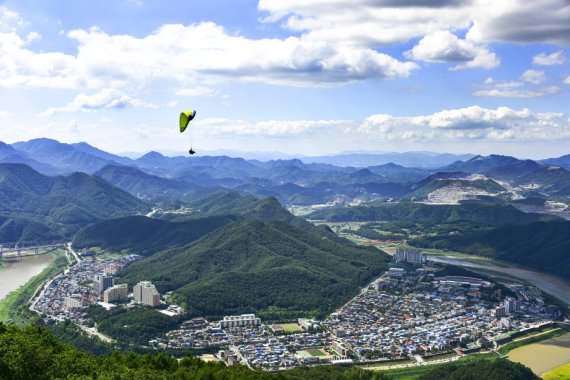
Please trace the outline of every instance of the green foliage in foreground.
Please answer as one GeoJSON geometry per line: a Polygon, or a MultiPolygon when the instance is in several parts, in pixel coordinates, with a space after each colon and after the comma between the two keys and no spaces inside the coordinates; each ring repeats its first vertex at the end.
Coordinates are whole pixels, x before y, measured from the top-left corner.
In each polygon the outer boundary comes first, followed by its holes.
{"type": "Polygon", "coordinates": [[[480,379],[491,380],[503,380],[507,379],[512,380],[540,379],[530,369],[517,363],[502,359],[491,362],[480,361],[468,366],[464,365],[458,365],[452,364],[436,368],[436,369],[420,376],[417,380],[476,380],[480,379]]]}
{"type": "MultiPolygon", "coordinates": [[[[160,379],[237,379],[300,380],[304,379],[329,380],[376,380],[401,379],[401,377],[383,373],[364,370],[357,367],[345,367],[329,366],[305,367],[277,373],[254,371],[242,366],[227,367],[220,363],[207,363],[195,358],[187,357],[179,361],[164,353],[141,355],[133,353],[124,354],[116,351],[104,356],[96,356],[80,350],[71,345],[60,341],[44,328],[39,326],[27,326],[21,329],[13,326],[7,326],[0,323],[0,380],[96,379],[101,380],[112,379],[117,380],[160,379]]],[[[464,380],[486,379],[533,380],[538,378],[524,366],[504,360],[474,362],[467,365],[459,363],[439,366],[420,375],[421,380],[464,380]]]]}
{"type": "Polygon", "coordinates": [[[300,368],[285,372],[273,373],[254,371],[242,366],[227,367],[220,363],[206,363],[198,359],[189,357],[179,361],[163,353],[147,355],[140,355],[132,353],[124,354],[116,351],[106,356],[95,356],[79,350],[73,346],[59,341],[44,328],[37,326],[28,326],[22,329],[0,324],[0,380],[18,380],[79,379],[83,380],[94,379],[102,380],[175,379],[257,379],[299,380],[304,379],[351,380],[381,380],[390,378],[382,374],[363,370],[355,367],[343,368],[332,366],[308,368],[300,368]]]}

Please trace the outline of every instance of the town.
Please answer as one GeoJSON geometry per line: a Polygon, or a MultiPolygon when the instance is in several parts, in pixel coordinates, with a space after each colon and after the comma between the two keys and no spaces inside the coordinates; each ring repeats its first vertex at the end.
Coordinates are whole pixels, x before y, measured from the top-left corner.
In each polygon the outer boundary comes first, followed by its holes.
{"type": "MultiPolygon", "coordinates": [[[[432,263],[424,253],[418,250],[398,249],[389,270],[364,288],[355,297],[322,321],[306,319],[275,323],[264,323],[253,314],[226,316],[222,320],[210,322],[202,317],[187,318],[178,328],[150,340],[147,345],[156,349],[197,350],[216,352],[208,359],[224,361],[227,365],[242,364],[252,368],[278,370],[301,365],[313,365],[327,363],[350,363],[361,364],[404,363],[408,365],[420,365],[437,358],[452,360],[468,353],[495,349],[497,345],[509,341],[514,334],[553,323],[561,314],[557,307],[547,304],[537,289],[519,284],[499,284],[486,279],[460,275],[446,274],[447,267],[432,263]]],[[[89,305],[98,305],[108,310],[114,308],[129,308],[140,304],[172,317],[184,317],[184,309],[170,303],[170,294],[161,295],[150,281],[141,281],[130,290],[127,284],[116,283],[118,271],[141,257],[136,255],[107,259],[84,255],[70,268],[47,283],[31,304],[30,310],[41,316],[46,324],[68,320],[86,332],[110,343],[114,339],[100,333],[86,311],[89,305]]]]}

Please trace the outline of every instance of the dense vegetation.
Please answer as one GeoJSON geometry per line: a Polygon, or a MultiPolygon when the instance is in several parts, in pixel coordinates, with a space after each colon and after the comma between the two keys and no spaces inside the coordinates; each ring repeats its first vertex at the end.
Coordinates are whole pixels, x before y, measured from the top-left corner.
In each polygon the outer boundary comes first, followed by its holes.
{"type": "Polygon", "coordinates": [[[282,222],[268,222],[253,220],[231,223],[188,246],[162,251],[131,265],[122,273],[123,279],[132,284],[144,279],[153,281],[161,292],[175,291],[174,298],[185,306],[193,315],[220,316],[232,313],[253,312],[265,312],[271,314],[282,313],[287,316],[328,313],[340,305],[357,292],[360,287],[386,269],[389,256],[375,249],[358,247],[348,242],[308,232],[282,222]]]}
{"type": "Polygon", "coordinates": [[[503,359],[491,362],[479,361],[468,366],[450,364],[452,365],[442,366],[419,377],[418,380],[474,380],[478,379],[493,380],[503,380],[508,379],[512,380],[535,379],[539,379],[539,377],[533,374],[530,369],[517,363],[514,363],[503,359]]]}
{"type": "Polygon", "coordinates": [[[138,199],[98,178],[82,173],[74,173],[68,176],[45,176],[22,164],[0,164],[0,214],[2,225],[0,229],[4,241],[15,242],[30,238],[35,242],[39,240],[48,241],[56,237],[69,237],[82,226],[105,219],[136,214],[147,210],[147,206],[138,199]]]}
{"type": "MultiPolygon", "coordinates": [[[[94,356],[60,341],[41,326],[28,326],[21,329],[0,324],[0,380],[97,379],[102,380],[177,379],[257,379],[300,380],[304,379],[327,380],[379,380],[392,378],[382,373],[363,370],[356,367],[321,366],[313,367],[305,367],[277,373],[254,371],[242,366],[227,367],[220,363],[207,363],[195,358],[187,357],[180,361],[164,353],[147,355],[141,355],[133,353],[124,354],[116,351],[104,356],[94,356]]],[[[505,379],[516,380],[538,379],[529,369],[519,364],[501,360],[491,362],[483,361],[469,365],[458,365],[454,364],[437,367],[432,371],[422,375],[421,380],[469,380],[476,379],[501,380],[505,379]]]]}
{"type": "Polygon", "coordinates": [[[93,319],[97,325],[99,331],[123,343],[130,343],[143,346],[147,346],[149,340],[156,338],[165,334],[165,333],[178,327],[180,322],[179,318],[170,317],[155,310],[147,307],[137,307],[133,309],[127,309],[121,308],[108,311],[99,306],[91,306],[87,312],[93,319]]]}
{"type": "Polygon", "coordinates": [[[127,217],[109,220],[97,223],[80,230],[73,238],[73,248],[78,249],[89,247],[99,247],[105,250],[115,252],[126,251],[146,256],[168,248],[186,245],[235,220],[235,218],[223,216],[206,217],[180,222],[172,222],[140,216],[127,217]]]}
{"type": "Polygon", "coordinates": [[[70,344],[62,343],[42,327],[30,326],[20,329],[0,324],[0,380],[94,379],[104,380],[108,379],[119,380],[156,379],[247,379],[317,379],[346,380],[387,379],[384,375],[353,368],[342,368],[330,366],[324,366],[309,368],[301,368],[281,373],[273,373],[254,371],[242,366],[227,367],[220,363],[207,363],[195,358],[187,357],[180,361],[165,354],[140,355],[132,353],[124,354],[116,352],[103,356],[95,356],[79,350],[70,344]]]}
{"type": "Polygon", "coordinates": [[[544,220],[554,220],[560,218],[536,214],[527,214],[511,206],[489,205],[474,203],[465,203],[458,205],[433,205],[417,203],[386,203],[381,205],[371,206],[360,206],[344,208],[332,208],[321,210],[311,213],[308,217],[314,220],[325,220],[333,222],[362,221],[397,221],[404,220],[421,222],[425,224],[434,224],[460,222],[470,222],[485,225],[495,226],[505,224],[521,224],[544,220]]]}
{"type": "Polygon", "coordinates": [[[412,244],[423,247],[446,249],[492,257],[514,262],[560,276],[570,278],[570,231],[570,222],[537,222],[524,225],[507,225],[484,231],[476,231],[458,236],[449,236],[427,237],[414,240],[412,244]]]}

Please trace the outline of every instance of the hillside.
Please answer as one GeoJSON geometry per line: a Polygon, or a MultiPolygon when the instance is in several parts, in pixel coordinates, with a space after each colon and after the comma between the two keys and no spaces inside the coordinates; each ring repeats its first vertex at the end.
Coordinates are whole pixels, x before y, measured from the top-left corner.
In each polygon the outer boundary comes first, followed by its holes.
{"type": "Polygon", "coordinates": [[[558,218],[544,215],[525,213],[511,206],[490,205],[475,203],[465,203],[457,205],[433,205],[418,203],[387,203],[377,206],[360,206],[345,208],[332,208],[321,210],[311,213],[307,217],[313,220],[325,220],[333,222],[360,221],[397,221],[402,220],[422,222],[427,224],[446,223],[464,221],[486,225],[519,224],[529,223],[542,220],[557,220],[558,218]]]}
{"type": "Polygon", "coordinates": [[[225,226],[191,245],[159,252],[128,267],[122,274],[123,279],[132,284],[143,279],[153,281],[161,292],[174,291],[174,299],[186,307],[192,315],[219,316],[238,313],[253,312],[269,315],[291,316],[328,313],[354,295],[360,287],[385,270],[390,257],[376,249],[357,247],[347,242],[340,243],[335,240],[304,231],[282,222],[252,220],[232,223],[225,226]]]}
{"type": "Polygon", "coordinates": [[[18,142],[11,145],[20,152],[24,152],[35,160],[48,165],[57,169],[59,173],[69,173],[77,171],[88,173],[92,173],[98,170],[104,166],[114,162],[88,153],[69,144],[62,143],[55,140],[44,138],[40,138],[22,142],[18,142]]]}
{"type": "Polygon", "coordinates": [[[414,240],[414,244],[425,247],[434,247],[494,257],[499,259],[513,262],[566,278],[570,279],[570,227],[570,222],[538,222],[524,225],[510,225],[498,227],[490,230],[474,232],[460,236],[451,236],[414,240]]]}
{"type": "Polygon", "coordinates": [[[47,226],[52,233],[59,236],[68,236],[77,231],[79,227],[105,219],[136,214],[147,211],[148,207],[138,199],[99,178],[82,173],[74,173],[68,176],[59,176],[49,177],[39,173],[24,164],[0,164],[0,215],[10,218],[24,219],[47,226]]]}
{"type": "Polygon", "coordinates": [[[173,247],[186,245],[233,221],[232,217],[219,216],[205,217],[183,222],[172,222],[140,216],[130,216],[128,217],[108,220],[91,225],[82,229],[75,234],[72,244],[75,249],[98,247],[111,252],[119,252],[125,250],[129,252],[147,256],[162,250],[173,247]]]}
{"type": "Polygon", "coordinates": [[[474,192],[482,192],[490,194],[497,194],[505,192],[505,188],[492,179],[482,175],[472,174],[468,174],[461,172],[439,172],[428,177],[417,183],[412,186],[412,192],[406,195],[410,198],[414,197],[417,199],[427,199],[429,194],[439,189],[448,188],[459,188],[474,192]]]}
{"type": "Polygon", "coordinates": [[[185,193],[197,187],[182,181],[164,178],[146,173],[134,167],[113,165],[107,165],[93,174],[98,176],[117,187],[134,195],[140,198],[149,198],[156,199],[171,198],[178,199],[185,193]]]}

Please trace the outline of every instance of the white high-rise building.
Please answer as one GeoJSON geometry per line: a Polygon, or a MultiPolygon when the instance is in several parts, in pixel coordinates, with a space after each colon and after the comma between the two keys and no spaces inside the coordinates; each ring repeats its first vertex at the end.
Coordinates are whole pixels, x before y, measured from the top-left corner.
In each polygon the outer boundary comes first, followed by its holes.
{"type": "Polygon", "coordinates": [[[128,299],[128,284],[118,284],[106,289],[103,293],[103,298],[104,302],[109,303],[119,301],[124,301],[128,299]]]}
{"type": "Polygon", "coordinates": [[[219,323],[221,328],[243,327],[254,326],[261,326],[261,319],[256,317],[255,314],[243,314],[238,316],[225,316],[223,320],[219,323]]]}
{"type": "Polygon", "coordinates": [[[149,281],[142,281],[133,287],[133,295],[136,302],[146,305],[154,307],[160,305],[160,294],[157,290],[155,286],[149,281]]]}
{"type": "Polygon", "coordinates": [[[424,264],[426,261],[426,257],[424,253],[419,250],[403,249],[397,249],[394,257],[394,261],[398,263],[400,262],[404,262],[416,264],[424,264]]]}

